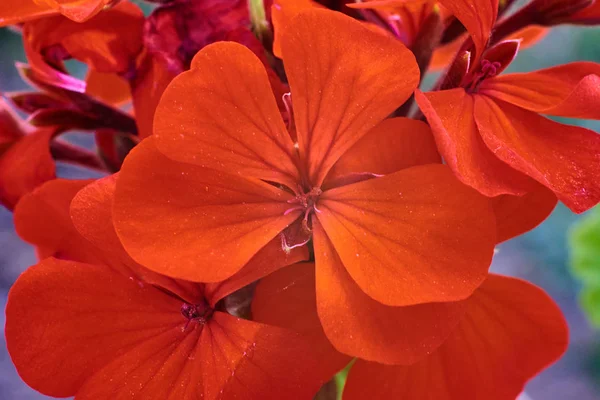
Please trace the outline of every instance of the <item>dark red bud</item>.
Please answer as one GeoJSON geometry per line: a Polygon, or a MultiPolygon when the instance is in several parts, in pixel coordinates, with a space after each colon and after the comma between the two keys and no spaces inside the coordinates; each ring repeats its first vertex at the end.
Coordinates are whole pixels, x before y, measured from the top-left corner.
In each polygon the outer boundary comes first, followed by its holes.
{"type": "Polygon", "coordinates": [[[19,93],[10,93],[6,95],[18,109],[28,114],[33,113],[41,109],[63,108],[69,104],[58,97],[52,96],[45,93],[37,92],[21,92],[19,93]]]}
{"type": "Polygon", "coordinates": [[[534,0],[527,8],[532,14],[535,24],[550,26],[564,23],[568,23],[572,16],[590,6],[594,3],[594,0],[534,0]]]}

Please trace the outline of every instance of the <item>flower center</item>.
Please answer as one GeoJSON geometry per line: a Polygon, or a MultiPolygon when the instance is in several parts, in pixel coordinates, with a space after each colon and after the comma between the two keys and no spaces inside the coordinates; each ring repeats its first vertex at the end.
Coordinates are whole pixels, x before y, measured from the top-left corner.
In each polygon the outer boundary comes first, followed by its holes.
{"type": "Polygon", "coordinates": [[[186,324],[181,331],[185,331],[191,323],[195,323],[202,326],[209,320],[212,315],[214,310],[212,309],[206,301],[202,301],[200,304],[196,304],[184,303],[181,307],[181,313],[187,320],[186,324]]]}
{"type": "Polygon", "coordinates": [[[303,225],[307,231],[311,231],[309,224],[309,218],[310,214],[314,211],[319,212],[316,206],[318,201],[319,196],[323,193],[321,189],[317,187],[313,187],[310,191],[306,192],[300,187],[294,199],[288,200],[288,203],[292,205],[289,209],[285,211],[284,215],[288,214],[295,211],[299,211],[299,210],[304,212],[303,225]]]}
{"type": "Polygon", "coordinates": [[[468,91],[472,92],[476,91],[480,84],[486,79],[496,76],[498,72],[502,65],[499,61],[491,62],[485,59],[481,61],[481,67],[478,72],[474,74],[472,81],[468,87],[468,91]]]}
{"type": "Polygon", "coordinates": [[[297,211],[303,211],[303,216],[301,224],[294,223],[287,228],[282,232],[282,248],[288,253],[291,249],[305,245],[312,238],[312,225],[310,221],[310,215],[314,212],[320,212],[317,207],[319,196],[323,193],[322,189],[315,187],[307,191],[300,187],[296,193],[296,197],[288,201],[290,208],[285,211],[284,215],[297,211]]]}

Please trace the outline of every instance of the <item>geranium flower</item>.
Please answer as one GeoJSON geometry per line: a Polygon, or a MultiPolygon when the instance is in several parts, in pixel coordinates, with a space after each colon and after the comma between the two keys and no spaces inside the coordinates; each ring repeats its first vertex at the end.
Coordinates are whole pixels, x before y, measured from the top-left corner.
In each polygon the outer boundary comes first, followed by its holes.
{"type": "MultiPolygon", "coordinates": [[[[460,321],[441,346],[430,355],[418,362],[404,365],[385,365],[358,359],[351,367],[342,396],[342,400],[385,399],[424,400],[486,399],[495,400],[514,400],[523,389],[526,382],[559,358],[565,352],[568,341],[567,325],[559,309],[549,296],[539,288],[517,279],[491,274],[482,285],[464,303],[460,321]]],[[[331,369],[342,367],[351,360],[336,352],[326,340],[314,309],[315,298],[313,270],[301,263],[280,270],[263,279],[257,287],[252,305],[253,316],[259,321],[296,330],[311,338],[315,350],[331,369]]],[[[418,316],[414,322],[393,331],[400,342],[415,335],[414,326],[420,322],[418,316]]]]}
{"type": "Polygon", "coordinates": [[[0,4],[0,27],[20,23],[34,19],[60,14],[68,18],[77,22],[84,22],[98,13],[114,4],[118,3],[118,0],[3,0],[0,4]]]}
{"type": "Polygon", "coordinates": [[[42,393],[57,397],[75,396],[77,400],[110,398],[155,399],[300,399],[311,398],[329,375],[314,356],[308,343],[299,333],[239,318],[228,313],[236,304],[227,296],[276,267],[303,259],[307,253],[298,249],[287,255],[282,252],[277,241],[261,251],[236,275],[225,281],[206,285],[172,279],[148,271],[131,260],[120,245],[111,222],[111,209],[114,180],[110,177],[85,187],[73,200],[72,209],[73,222],[83,237],[75,229],[69,218],[68,205],[76,190],[88,182],[56,180],[48,183],[22,200],[14,211],[20,235],[47,251],[53,249],[60,258],[47,258],[27,270],[15,283],[8,295],[6,329],[7,347],[21,377],[31,386],[42,393]],[[54,232],[48,233],[41,226],[48,226],[54,232]]]}
{"type": "MultiPolygon", "coordinates": [[[[178,76],[166,90],[157,109],[154,135],[135,148],[125,161],[117,185],[114,216],[117,232],[128,253],[140,264],[170,276],[208,282],[222,280],[235,273],[268,242],[279,237],[285,249],[295,248],[313,238],[318,272],[317,290],[327,312],[322,319],[330,328],[352,315],[347,311],[355,295],[362,300],[355,306],[376,309],[382,305],[395,306],[464,299],[485,279],[494,243],[494,217],[485,198],[453,179],[446,166],[438,165],[404,168],[439,161],[427,126],[419,122],[397,118],[373,127],[409,97],[419,79],[414,59],[401,43],[374,32],[346,16],[323,10],[312,10],[298,15],[291,23],[281,45],[291,92],[295,129],[289,134],[279,113],[265,71],[259,60],[245,47],[232,43],[218,43],[204,48],[193,60],[191,70],[178,76]],[[405,148],[401,140],[390,149],[387,141],[378,147],[369,139],[348,153],[369,131],[375,137],[414,132],[405,148]],[[350,282],[349,297],[334,295],[328,280],[350,282]],[[335,270],[329,266],[330,248],[342,259],[343,269],[335,270]],[[356,159],[368,159],[372,164],[356,167],[356,159]],[[413,152],[409,159],[393,156],[413,152]],[[334,32],[338,40],[332,42],[328,39],[334,32]],[[299,139],[295,145],[291,133],[299,139]]],[[[347,334],[330,330],[332,340],[344,340],[348,353],[362,352],[375,359],[401,356],[372,339],[383,330],[364,324],[349,342],[347,334]]],[[[445,330],[435,316],[443,312],[434,308],[429,323],[436,323],[438,332],[445,330]]]]}
{"type": "Polygon", "coordinates": [[[598,118],[597,91],[600,68],[599,64],[580,62],[529,73],[499,75],[513,59],[519,48],[517,41],[505,41],[485,51],[496,15],[481,12],[474,15],[457,15],[469,30],[475,45],[476,57],[467,52],[458,58],[441,87],[446,90],[423,93],[417,91],[416,100],[431,125],[441,154],[459,179],[490,197],[505,194],[521,195],[530,191],[535,180],[552,190],[560,200],[575,212],[582,212],[597,204],[600,199],[600,189],[597,184],[600,170],[600,136],[587,129],[556,123],[538,114],[578,118],[598,118]]]}

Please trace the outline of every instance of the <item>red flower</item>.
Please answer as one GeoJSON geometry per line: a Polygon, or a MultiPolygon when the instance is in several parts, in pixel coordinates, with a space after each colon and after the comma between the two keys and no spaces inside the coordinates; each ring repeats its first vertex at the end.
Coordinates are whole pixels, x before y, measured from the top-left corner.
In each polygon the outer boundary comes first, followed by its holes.
{"type": "Polygon", "coordinates": [[[600,64],[579,62],[535,72],[503,75],[497,76],[515,56],[519,44],[510,41],[501,43],[484,54],[483,59],[464,76],[458,88],[428,93],[417,92],[416,99],[431,125],[439,148],[446,162],[460,179],[488,196],[503,194],[521,195],[530,191],[535,180],[551,189],[559,199],[575,212],[582,212],[597,204],[600,199],[600,136],[590,130],[554,122],[539,115],[543,114],[579,118],[598,118],[598,89],[600,64]]]}
{"type": "Polygon", "coordinates": [[[251,399],[310,398],[330,376],[314,357],[308,342],[300,335],[291,331],[239,318],[229,313],[228,295],[278,266],[301,260],[307,253],[298,250],[281,258],[277,241],[261,251],[236,275],[225,281],[206,285],[172,279],[148,271],[131,260],[120,245],[111,223],[111,209],[114,180],[110,177],[85,187],[72,202],[72,221],[84,237],[78,236],[70,222],[67,208],[76,188],[85,186],[86,182],[54,180],[19,202],[15,216],[20,234],[45,249],[52,240],[60,256],[69,253],[71,260],[48,258],[27,270],[17,281],[8,295],[6,333],[8,349],[20,375],[33,388],[51,396],[64,397],[75,395],[77,399],[133,398],[154,399],[251,399]],[[51,225],[56,234],[50,235],[39,227],[51,225]],[[58,244],[58,238],[71,238],[58,244]]]}
{"type": "MultiPolygon", "coordinates": [[[[491,274],[470,298],[462,302],[460,321],[437,350],[418,362],[409,362],[394,366],[359,360],[351,367],[343,394],[344,400],[383,399],[426,400],[476,400],[480,399],[501,400],[514,400],[522,390],[526,382],[556,360],[565,352],[568,340],[567,325],[559,309],[542,290],[521,280],[491,274]]],[[[263,279],[257,287],[252,306],[253,316],[259,321],[296,330],[311,338],[314,350],[321,355],[321,359],[332,369],[346,365],[351,360],[337,353],[326,340],[314,310],[315,294],[313,286],[314,274],[301,263],[280,270],[263,279]]],[[[414,321],[403,326],[390,326],[390,334],[408,347],[425,338],[419,336],[418,328],[423,319],[415,317],[414,321]]]]}
{"type": "MultiPolygon", "coordinates": [[[[291,88],[297,150],[280,116],[263,65],[248,49],[234,43],[219,43],[206,47],[194,58],[191,70],[178,76],[166,90],[156,111],[155,135],[141,143],[126,159],[118,181],[115,202],[115,226],[127,252],[142,265],[173,277],[210,282],[225,279],[235,273],[268,242],[280,236],[286,250],[301,245],[314,235],[321,317],[331,340],[350,354],[360,354],[368,358],[389,360],[405,356],[400,349],[387,347],[375,338],[385,330],[374,320],[355,331],[354,340],[348,341],[348,335],[334,328],[345,319],[354,319],[347,307],[379,309],[394,306],[464,299],[485,279],[494,244],[494,220],[487,200],[455,180],[444,165],[406,167],[439,161],[427,127],[420,122],[396,118],[376,125],[409,97],[419,79],[414,59],[402,44],[370,30],[343,15],[318,9],[299,14],[291,23],[282,41],[283,57],[291,88]],[[390,146],[388,140],[397,138],[414,141],[405,150],[410,157],[401,159],[398,142],[390,146]],[[370,130],[373,138],[386,138],[379,146],[365,136],[370,130]],[[337,41],[328,40],[335,31],[337,41]]],[[[425,320],[444,331],[437,307],[422,306],[419,310],[432,312],[425,320]]]]}

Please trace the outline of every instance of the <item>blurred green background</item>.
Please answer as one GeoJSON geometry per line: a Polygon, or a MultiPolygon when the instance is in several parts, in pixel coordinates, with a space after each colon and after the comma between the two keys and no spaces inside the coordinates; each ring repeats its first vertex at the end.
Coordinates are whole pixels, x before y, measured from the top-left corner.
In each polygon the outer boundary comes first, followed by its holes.
{"type": "MultiPolygon", "coordinates": [[[[561,307],[569,323],[571,335],[571,342],[568,353],[558,362],[528,384],[522,400],[600,400],[600,336],[591,326],[578,303],[578,294],[582,287],[582,282],[572,276],[568,267],[567,235],[571,225],[587,215],[577,216],[560,204],[550,218],[535,230],[500,246],[492,267],[493,271],[526,279],[546,289],[561,307]]],[[[600,61],[600,28],[585,28],[561,27],[555,29],[535,47],[521,52],[511,67],[511,71],[528,71],[564,63],[583,60],[600,61]]],[[[36,261],[33,249],[18,238],[14,232],[11,213],[0,207],[0,302],[4,308],[7,293],[11,285],[22,271],[36,261]]],[[[14,67],[14,60],[25,61],[19,35],[7,29],[0,29],[0,92],[24,90],[28,88],[20,79],[14,67]]],[[[46,398],[30,389],[19,379],[11,363],[2,337],[0,348],[0,399],[18,399],[29,400],[46,398]]],[[[83,177],[82,172],[59,165],[58,174],[64,177],[83,177]]],[[[566,121],[599,131],[600,123],[588,121],[566,121]]],[[[88,146],[94,145],[89,134],[71,135],[76,140],[88,146]]],[[[600,218],[596,218],[599,232],[597,244],[600,246],[600,218]]],[[[597,258],[600,268],[600,247],[597,258]]]]}

